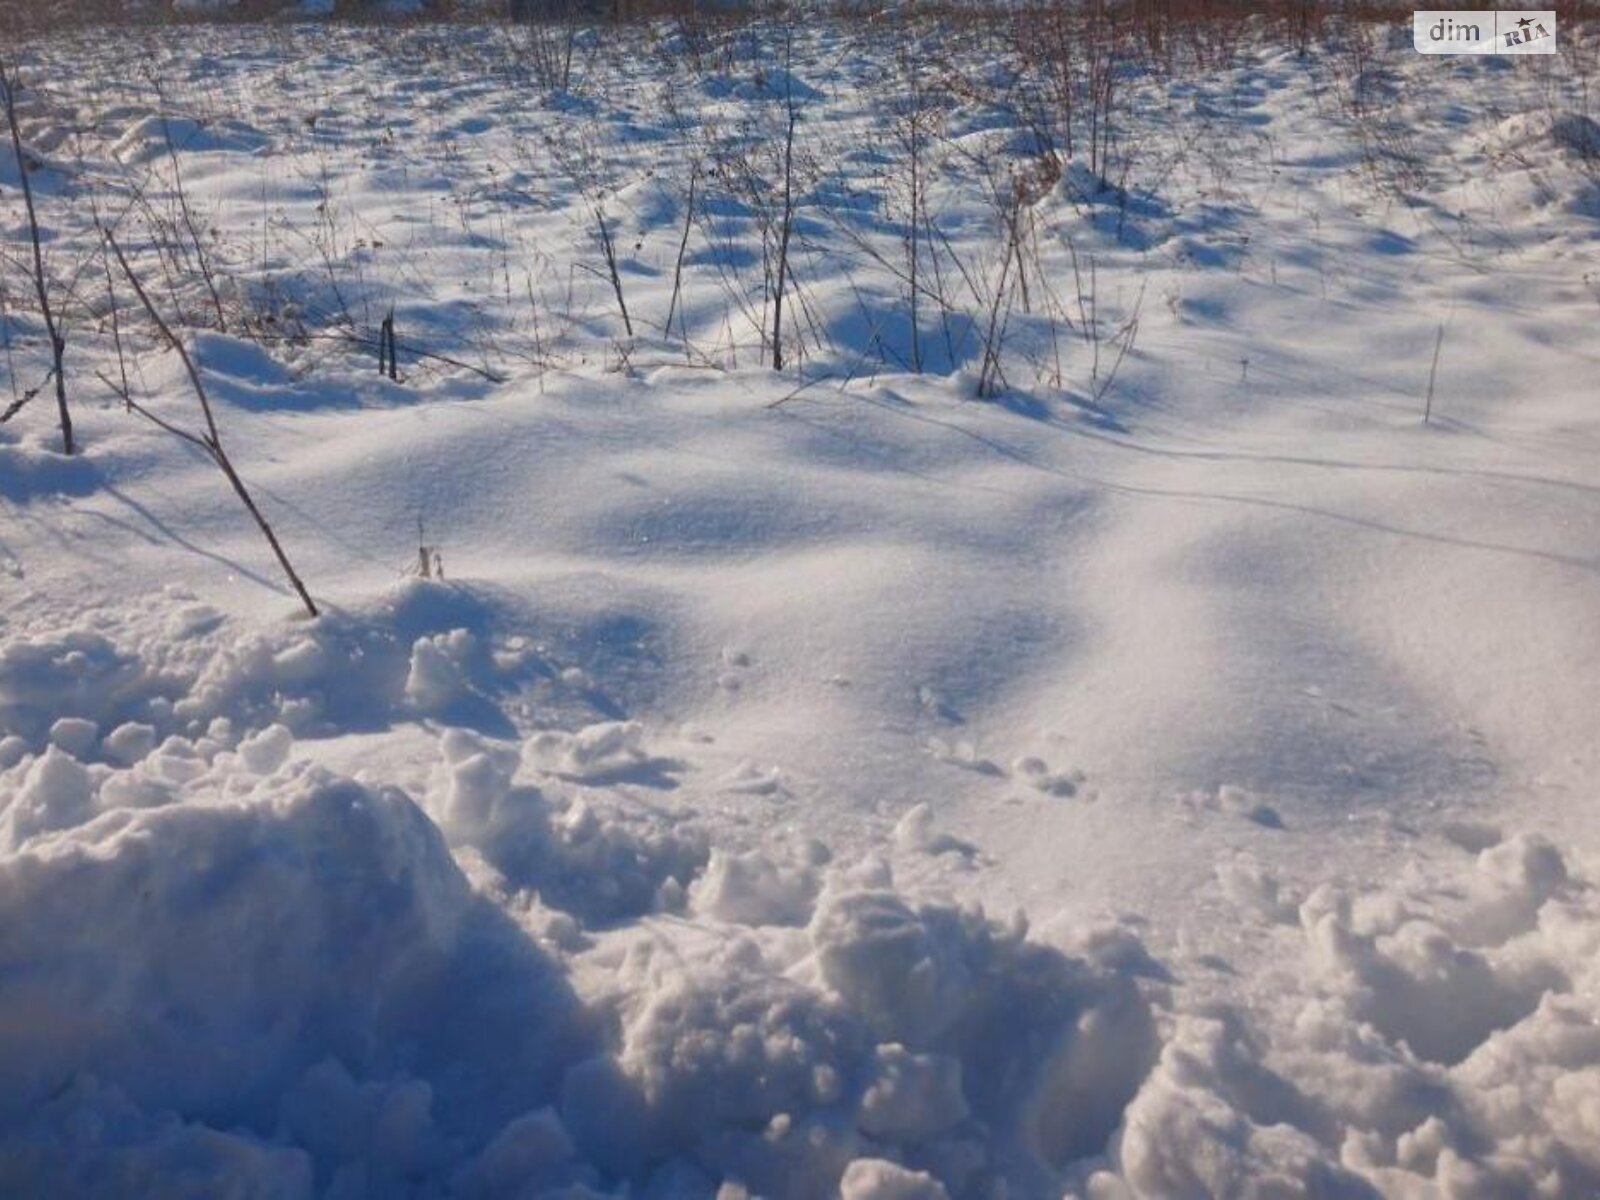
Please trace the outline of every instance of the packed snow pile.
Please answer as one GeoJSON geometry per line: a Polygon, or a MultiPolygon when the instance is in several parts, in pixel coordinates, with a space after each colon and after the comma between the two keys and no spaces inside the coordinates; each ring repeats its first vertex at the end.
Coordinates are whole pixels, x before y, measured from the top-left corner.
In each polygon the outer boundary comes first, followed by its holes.
{"type": "Polygon", "coordinates": [[[741,1179],[765,1194],[827,1195],[854,1158],[906,1158],[962,1190],[980,1175],[1035,1180],[1103,1147],[1157,1052],[1153,1018],[1133,979],[1060,954],[970,911],[911,903],[893,890],[886,870],[828,873],[820,895],[766,923],[771,864],[719,879],[705,926],[680,928],[685,889],[637,889],[645,908],[619,927],[617,885],[631,867],[653,883],[665,842],[585,810],[548,826],[539,792],[493,759],[499,749],[444,736],[440,811],[462,858],[453,860],[444,834],[410,798],[288,760],[286,733],[277,725],[227,750],[172,739],[130,767],[87,766],[56,745],[5,772],[3,1025],[29,1028],[42,1005],[60,1016],[7,1050],[0,1176],[59,1194],[114,1189],[118,1181],[231,1179],[253,1193],[423,1194],[451,1180],[472,1195],[526,1194],[532,1186],[629,1181],[672,1195],[741,1179]],[[152,796],[148,780],[172,775],[174,760],[191,766],[174,795],[152,796]]]}
{"type": "MultiPolygon", "coordinates": [[[[0,1177],[21,1193],[68,1195],[213,1186],[248,1195],[527,1195],[574,1185],[662,1196],[712,1195],[727,1185],[770,1196],[986,1196],[1003,1181],[1018,1195],[1356,1195],[1436,1185],[1444,1195],[1577,1194],[1600,1183],[1600,891],[1544,839],[1495,840],[1447,879],[1351,892],[1324,884],[1299,897],[1254,862],[1229,863],[1223,885],[1243,924],[1282,946],[1285,989],[1240,1006],[1192,996],[1186,980],[1142,950],[1136,925],[1031,937],[1027,924],[903,892],[889,860],[834,858],[825,847],[705,854],[703,835],[616,806],[617,797],[552,772],[542,734],[519,747],[455,729],[442,735],[433,785],[418,799],[309,765],[284,726],[161,741],[130,723],[98,741],[91,721],[63,718],[43,751],[24,750],[0,776],[5,852],[0,862],[0,1026],[19,1031],[0,1058],[0,1177]]],[[[583,745],[616,739],[605,729],[574,736],[583,745]]]]}

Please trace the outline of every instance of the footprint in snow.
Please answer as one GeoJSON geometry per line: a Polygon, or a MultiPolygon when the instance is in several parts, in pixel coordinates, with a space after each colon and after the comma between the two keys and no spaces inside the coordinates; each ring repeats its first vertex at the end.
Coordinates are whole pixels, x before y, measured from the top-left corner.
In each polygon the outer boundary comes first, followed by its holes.
{"type": "Polygon", "coordinates": [[[717,679],[718,686],[729,692],[739,691],[742,686],[741,672],[749,668],[752,661],[748,653],[730,645],[723,647],[720,655],[723,668],[717,679]]]}
{"type": "Polygon", "coordinates": [[[766,796],[786,796],[790,793],[784,784],[781,771],[776,766],[763,769],[746,759],[723,778],[720,784],[720,790],[726,793],[766,796]]]}
{"type": "Polygon", "coordinates": [[[1053,771],[1045,760],[1034,756],[1026,756],[1016,760],[1013,765],[1013,775],[1017,779],[1028,784],[1036,790],[1047,795],[1059,797],[1071,797],[1077,794],[1086,777],[1082,771],[1053,771]]]}
{"type": "Polygon", "coordinates": [[[927,751],[939,762],[984,775],[1002,777],[1006,774],[993,760],[979,756],[974,744],[969,741],[948,743],[936,737],[929,737],[925,744],[927,751]]]}
{"type": "Polygon", "coordinates": [[[1232,785],[1221,785],[1214,792],[1202,791],[1192,792],[1180,798],[1180,802],[1196,813],[1215,812],[1241,818],[1267,829],[1282,831],[1286,826],[1278,810],[1245,789],[1232,785]]]}
{"type": "Polygon", "coordinates": [[[938,857],[950,854],[969,862],[977,858],[979,852],[976,846],[950,834],[934,831],[931,807],[925,801],[908,810],[895,826],[894,835],[896,845],[904,852],[938,857]]]}

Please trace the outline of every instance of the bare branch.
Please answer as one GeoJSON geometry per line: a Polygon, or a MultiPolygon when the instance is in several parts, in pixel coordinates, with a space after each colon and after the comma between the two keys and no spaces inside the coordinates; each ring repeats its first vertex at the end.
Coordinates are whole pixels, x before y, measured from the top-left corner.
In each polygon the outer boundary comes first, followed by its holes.
{"type": "Polygon", "coordinates": [[[16,112],[16,91],[18,80],[14,72],[8,71],[4,61],[0,59],[0,103],[3,107],[15,157],[29,225],[32,251],[32,273],[41,314],[51,343],[54,376],[64,454],[71,456],[75,451],[73,428],[66,396],[63,365],[65,343],[51,306],[35,202],[16,112]]]}
{"type": "Polygon", "coordinates": [[[114,236],[108,231],[103,231],[106,242],[144,308],[169,346],[177,353],[191,382],[203,412],[207,433],[200,435],[190,434],[171,425],[137,404],[124,392],[123,399],[132,408],[168,431],[201,447],[224,474],[238,497],[257,524],[310,616],[318,617],[319,611],[274,533],[224,449],[209,399],[199,372],[189,352],[153,304],[114,236]]]}

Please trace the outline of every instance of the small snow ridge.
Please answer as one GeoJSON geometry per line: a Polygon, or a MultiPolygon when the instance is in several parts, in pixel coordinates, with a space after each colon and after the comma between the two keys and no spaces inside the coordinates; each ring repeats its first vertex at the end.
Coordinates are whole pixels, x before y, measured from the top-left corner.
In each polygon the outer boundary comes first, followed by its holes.
{"type": "MultiPolygon", "coordinates": [[[[224,119],[203,122],[193,118],[174,115],[152,114],[139,119],[119,136],[110,151],[118,161],[131,165],[144,165],[172,154],[209,152],[260,153],[269,145],[269,139],[259,131],[238,120],[224,119]]],[[[213,0],[196,0],[197,4],[213,4],[213,0]]]]}
{"type": "Polygon", "coordinates": [[[644,746],[644,728],[636,722],[604,722],[587,727],[574,733],[551,731],[536,734],[526,742],[524,756],[531,767],[566,779],[596,783],[632,779],[642,781],[661,779],[673,765],[672,760],[652,755],[644,746]]]}
{"type": "MultiPolygon", "coordinates": [[[[154,737],[197,737],[220,718],[245,731],[279,723],[301,738],[335,736],[424,718],[504,736],[513,734],[531,692],[565,717],[593,717],[606,702],[578,668],[555,664],[522,633],[510,632],[494,597],[455,585],[414,579],[361,609],[328,612],[317,621],[267,630],[247,628],[177,587],[147,611],[88,612],[67,628],[34,630],[29,637],[0,640],[0,729],[40,751],[62,720],[92,722],[101,732],[131,725],[150,729],[154,737]]],[[[598,731],[574,736],[567,761],[577,775],[627,766],[664,775],[670,764],[647,755],[632,760],[611,734],[598,731]]],[[[73,744],[77,757],[127,760],[134,746],[107,741],[101,748],[73,744]]]]}

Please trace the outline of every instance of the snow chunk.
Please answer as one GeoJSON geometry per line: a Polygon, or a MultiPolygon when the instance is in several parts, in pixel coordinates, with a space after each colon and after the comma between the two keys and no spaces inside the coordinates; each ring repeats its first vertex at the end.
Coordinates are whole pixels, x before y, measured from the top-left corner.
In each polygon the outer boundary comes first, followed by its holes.
{"type": "Polygon", "coordinates": [[[574,734],[556,731],[540,732],[527,740],[524,750],[524,760],[536,769],[574,780],[602,782],[639,770],[665,764],[650,755],[644,745],[644,729],[638,722],[605,722],[589,726],[574,734]]]}
{"type": "Polygon", "coordinates": [[[1525,973],[1500,969],[1482,954],[1458,945],[1437,923],[1402,912],[1386,914],[1380,926],[1369,934],[1358,931],[1349,898],[1328,888],[1317,889],[1301,907],[1301,922],[1307,936],[1312,967],[1349,995],[1357,1015],[1428,1061],[1453,1065],[1463,1059],[1496,1030],[1513,1025],[1536,1007],[1543,991],[1562,982],[1560,975],[1543,968],[1525,973]]]}
{"type": "Polygon", "coordinates": [[[777,767],[761,768],[747,760],[743,760],[721,780],[720,790],[732,794],[762,796],[778,796],[786,793],[783,772],[777,767]]]}
{"type": "Polygon", "coordinates": [[[946,1056],[913,1054],[897,1043],[879,1045],[874,1052],[876,1073],[862,1098],[856,1124],[866,1133],[883,1139],[925,1138],[940,1133],[965,1119],[969,1111],[962,1087],[960,1062],[946,1056]]]}
{"type": "Polygon", "coordinates": [[[1081,771],[1054,771],[1044,760],[1034,755],[1017,759],[1013,765],[1013,773],[1018,778],[1044,794],[1059,797],[1071,797],[1076,795],[1085,778],[1081,771]]]}
{"type": "Polygon", "coordinates": [[[681,905],[682,892],[707,860],[705,837],[697,829],[666,814],[630,805],[613,796],[554,794],[567,786],[553,780],[550,794],[530,785],[513,783],[520,759],[529,758],[528,748],[493,742],[462,730],[450,730],[442,740],[443,761],[431,775],[427,806],[453,844],[474,847],[513,887],[535,889],[546,902],[588,920],[606,920],[681,905]]]}
{"type": "MultiPolygon", "coordinates": [[[[596,1060],[568,1076],[562,1104],[575,1137],[591,1157],[635,1170],[691,1149],[744,1163],[740,1176],[756,1191],[806,1192],[800,1178],[779,1184],[786,1171],[757,1130],[793,1128],[795,1118],[839,1102],[847,1069],[866,1055],[867,1043],[849,1014],[829,1005],[813,991],[776,972],[753,942],[743,939],[699,946],[692,968],[674,948],[653,941],[633,946],[617,980],[628,998],[622,1046],[614,1064],[596,1060]],[[752,1130],[747,1140],[735,1131],[752,1130]]],[[[821,1143],[787,1167],[836,1179],[844,1158],[829,1170],[829,1153],[821,1143]]],[[[830,1141],[841,1134],[817,1132],[830,1141]]]]}
{"type": "Polygon", "coordinates": [[[358,1081],[338,1060],[330,1058],[316,1064],[306,1071],[280,1104],[281,1122],[300,1145],[312,1149],[321,1161],[341,1163],[340,1175],[365,1178],[369,1194],[394,1194],[406,1191],[408,1181],[424,1174],[442,1155],[444,1148],[431,1113],[432,1087],[417,1079],[358,1081]]]}
{"type": "Polygon", "coordinates": [[[504,847],[495,845],[517,835],[517,807],[531,808],[540,802],[536,791],[522,797],[526,804],[516,805],[510,795],[517,759],[515,750],[459,729],[450,729],[441,738],[442,765],[430,790],[435,819],[453,842],[473,845],[487,853],[504,847]]]}
{"type": "Polygon", "coordinates": [[[108,716],[132,706],[161,689],[163,681],[135,656],[124,652],[101,634],[77,627],[58,634],[11,641],[0,646],[0,724],[17,735],[36,738],[63,716],[85,717],[109,726],[108,716]]]}
{"type": "Polygon", "coordinates": [[[1283,829],[1283,821],[1276,809],[1245,789],[1230,785],[1223,785],[1216,790],[1216,805],[1221,811],[1270,829],[1283,829]]]}
{"type": "Polygon", "coordinates": [[[696,913],[718,920],[749,925],[804,925],[809,921],[819,885],[814,872],[802,867],[781,867],[757,850],[740,854],[713,850],[706,870],[690,889],[691,906],[696,913]]]}
{"type": "Polygon", "coordinates": [[[448,633],[418,638],[414,644],[404,691],[407,699],[420,713],[436,714],[447,708],[465,692],[467,685],[467,662],[476,647],[476,639],[466,629],[456,629],[448,633]]]}
{"type": "Polygon", "coordinates": [[[81,760],[89,757],[99,739],[99,729],[94,721],[82,718],[61,718],[50,727],[49,738],[53,745],[81,760]]]}
{"type": "Polygon", "coordinates": [[[840,1182],[840,1200],[948,1200],[948,1193],[940,1183],[927,1173],[912,1171],[886,1160],[862,1158],[851,1162],[840,1182]]]}
{"type": "Polygon", "coordinates": [[[1297,905],[1285,896],[1279,879],[1272,873],[1264,869],[1254,858],[1243,856],[1238,859],[1220,864],[1216,869],[1216,875],[1224,895],[1240,909],[1259,916],[1273,923],[1294,924],[1297,914],[1297,905]]]}
{"type": "Polygon", "coordinates": [[[822,979],[879,1038],[918,1051],[946,1054],[961,1063],[969,1103],[989,1120],[1011,1123],[1042,1161],[1058,1163],[1101,1149],[1156,1056],[1156,1037],[1149,1009],[1129,976],[1107,974],[1026,939],[1023,923],[1001,929],[979,914],[934,905],[915,910],[893,892],[869,891],[825,895],[809,929],[822,979]]]}
{"type": "Polygon", "coordinates": [[[894,835],[896,845],[904,852],[937,856],[950,853],[966,857],[977,855],[977,847],[946,833],[934,833],[932,826],[932,809],[925,801],[914,806],[895,824],[894,835]]]}
{"type": "Polygon", "coordinates": [[[114,729],[104,740],[104,749],[110,757],[122,763],[130,765],[143,759],[154,750],[156,743],[156,729],[151,725],[135,722],[126,722],[114,729]]]}
{"type": "Polygon", "coordinates": [[[1243,1091],[1270,1098],[1260,1085],[1273,1080],[1253,1066],[1257,1051],[1240,1043],[1237,1030],[1220,1020],[1191,1017],[1182,1019],[1162,1054],[1158,1067],[1127,1110],[1116,1155],[1121,1171],[1137,1196],[1363,1196],[1371,1192],[1362,1182],[1330,1163],[1315,1139],[1284,1121],[1296,1114],[1281,1108],[1283,1098],[1294,1099],[1293,1090],[1283,1089],[1278,1099],[1280,1107],[1256,1120],[1233,1101],[1243,1091]]]}
{"type": "Polygon", "coordinates": [[[1569,882],[1568,868],[1558,849],[1543,836],[1522,834],[1482,851],[1477,858],[1477,871],[1470,884],[1471,905],[1465,915],[1450,926],[1458,939],[1471,946],[1497,946],[1535,927],[1541,906],[1565,891],[1569,882]]]}
{"type": "Polygon", "coordinates": [[[12,846],[19,846],[36,835],[75,828],[91,819],[95,809],[94,787],[88,769],[71,755],[52,745],[31,764],[8,811],[12,846]]]}
{"type": "Polygon", "coordinates": [[[242,741],[238,747],[238,753],[244,766],[253,773],[260,775],[269,775],[286,762],[293,746],[293,736],[287,728],[280,724],[274,724],[242,741]]]}

